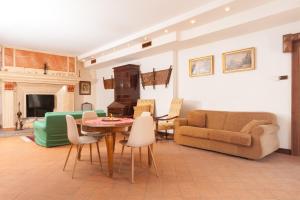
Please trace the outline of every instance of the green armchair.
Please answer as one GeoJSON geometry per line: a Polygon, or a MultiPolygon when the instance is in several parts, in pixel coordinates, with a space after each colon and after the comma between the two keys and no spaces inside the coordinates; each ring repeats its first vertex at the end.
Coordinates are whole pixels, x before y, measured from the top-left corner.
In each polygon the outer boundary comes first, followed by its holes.
{"type": "MultiPolygon", "coordinates": [[[[70,115],[74,117],[76,119],[78,119],[82,118],[82,111],[78,111],[74,112],[49,112],[45,114],[45,120],[41,121],[37,121],[33,123],[34,131],[35,143],[42,146],[47,147],[60,146],[69,144],[69,141],[67,135],[66,115],[70,115]]],[[[104,116],[106,115],[104,111],[102,110],[96,110],[96,112],[99,117],[104,116]]]]}

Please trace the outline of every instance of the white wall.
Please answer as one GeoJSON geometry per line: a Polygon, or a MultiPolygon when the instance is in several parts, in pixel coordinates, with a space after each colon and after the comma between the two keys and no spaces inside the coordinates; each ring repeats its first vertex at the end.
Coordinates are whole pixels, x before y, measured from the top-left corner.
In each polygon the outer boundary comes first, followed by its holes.
{"type": "MultiPolygon", "coordinates": [[[[176,76],[172,75],[176,80],[174,85],[171,78],[169,87],[166,89],[162,86],[158,87],[154,90],[150,86],[145,90],[141,89],[141,98],[156,98],[158,115],[167,113],[173,94],[177,94],[179,98],[184,98],[183,114],[192,109],[226,110],[231,111],[262,111],[276,113],[280,127],[279,136],[281,148],[290,148],[291,134],[291,54],[282,52],[282,37],[284,34],[300,32],[300,21],[292,23],[266,30],[203,45],[187,49],[179,50],[177,55],[171,51],[161,54],[128,62],[134,64],[141,64],[141,72],[146,72],[151,71],[153,67],[168,66],[173,64],[178,66],[176,76]],[[256,70],[224,74],[222,72],[222,53],[227,51],[236,50],[250,47],[256,47],[256,70]],[[211,76],[189,78],[188,65],[189,59],[208,55],[214,55],[215,67],[215,74],[211,76]],[[279,81],[277,80],[279,75],[288,75],[290,79],[279,81]]],[[[97,69],[97,108],[105,109],[113,100],[113,90],[104,90],[102,80],[103,76],[108,79],[113,73],[112,66],[97,69]]],[[[114,66],[118,66],[126,63],[121,63],[114,66]]]]}
{"type": "Polygon", "coordinates": [[[179,51],[178,56],[179,60],[178,77],[178,94],[185,99],[185,105],[190,108],[194,107],[204,109],[238,111],[265,111],[275,113],[278,117],[280,128],[279,136],[281,148],[290,148],[291,128],[291,55],[282,52],[282,37],[284,34],[298,32],[300,31],[300,22],[297,22],[263,31],[208,44],[189,49],[179,51]],[[256,70],[252,71],[239,72],[226,74],[222,74],[222,52],[240,49],[250,47],[256,47],[256,70]],[[196,57],[205,56],[208,55],[215,55],[215,74],[211,76],[190,78],[188,72],[188,59],[196,57]],[[290,79],[281,81],[276,80],[279,75],[288,75],[290,79]]]}
{"type": "Polygon", "coordinates": [[[92,104],[94,108],[96,107],[97,91],[97,83],[96,74],[95,70],[91,70],[85,69],[82,65],[82,63],[78,62],[77,66],[80,71],[80,80],[83,81],[90,81],[91,83],[91,95],[79,95],[79,84],[76,84],[75,87],[74,96],[75,94],[75,110],[81,110],[81,104],[87,102],[92,103],[92,104]]]}
{"type": "MultiPolygon", "coordinates": [[[[98,78],[97,87],[97,108],[106,110],[108,105],[113,102],[114,98],[114,90],[105,90],[103,84],[103,76],[105,79],[110,78],[113,73],[113,67],[119,66],[130,63],[131,64],[135,64],[140,65],[141,73],[150,72],[155,68],[155,70],[165,69],[172,65],[173,65],[173,51],[168,52],[153,56],[144,58],[137,60],[133,60],[127,63],[120,63],[113,66],[102,68],[97,70],[97,80],[98,78]]],[[[152,86],[146,86],[144,90],[141,85],[140,94],[140,98],[145,99],[155,99],[156,103],[156,111],[157,115],[162,115],[168,113],[170,103],[173,97],[173,76],[171,76],[169,85],[166,89],[164,85],[157,85],[154,90],[152,86]]]]}

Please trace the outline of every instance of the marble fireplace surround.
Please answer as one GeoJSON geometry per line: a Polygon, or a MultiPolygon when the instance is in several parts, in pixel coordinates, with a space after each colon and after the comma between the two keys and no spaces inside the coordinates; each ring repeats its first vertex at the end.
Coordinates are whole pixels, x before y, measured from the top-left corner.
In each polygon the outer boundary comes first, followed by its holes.
{"type": "Polygon", "coordinates": [[[26,116],[26,94],[51,94],[55,95],[55,106],[54,111],[62,112],[65,111],[74,111],[74,89],[79,80],[76,76],[61,76],[38,74],[28,74],[16,73],[4,71],[0,71],[1,93],[1,103],[2,117],[1,122],[2,128],[9,129],[15,127],[16,118],[16,114],[18,111],[18,104],[20,101],[20,109],[23,114],[22,117],[25,118],[26,116]]]}

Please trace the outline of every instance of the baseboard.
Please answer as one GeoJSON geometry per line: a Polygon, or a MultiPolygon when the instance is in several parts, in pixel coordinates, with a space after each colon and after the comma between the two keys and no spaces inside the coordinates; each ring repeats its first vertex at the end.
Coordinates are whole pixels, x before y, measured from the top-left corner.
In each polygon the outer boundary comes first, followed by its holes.
{"type": "Polygon", "coordinates": [[[275,152],[280,153],[291,155],[291,150],[289,149],[280,148],[275,152]]]}
{"type": "Polygon", "coordinates": [[[15,128],[1,128],[1,130],[6,131],[15,131],[15,128]]]}

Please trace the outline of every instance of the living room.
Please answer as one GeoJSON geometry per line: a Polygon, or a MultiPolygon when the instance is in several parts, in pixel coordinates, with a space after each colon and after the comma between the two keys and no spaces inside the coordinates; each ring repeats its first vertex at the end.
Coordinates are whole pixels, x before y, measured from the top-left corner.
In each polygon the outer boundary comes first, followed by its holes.
{"type": "Polygon", "coordinates": [[[0,199],[221,199],[269,199],[278,200],[298,199],[300,192],[300,125],[298,119],[300,112],[299,102],[300,96],[299,78],[300,0],[212,0],[199,0],[151,1],[92,1],[88,4],[83,1],[45,1],[44,5],[35,0],[21,1],[2,1],[3,8],[0,14],[0,150],[1,160],[0,171],[1,177],[0,199]],[[143,140],[152,140],[146,145],[136,145],[143,140]]]}

